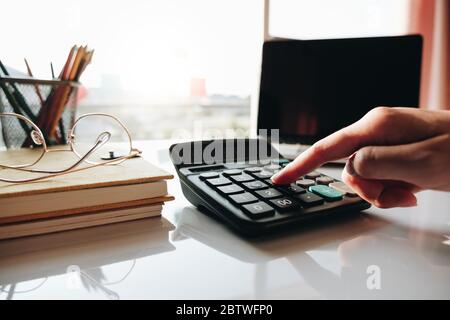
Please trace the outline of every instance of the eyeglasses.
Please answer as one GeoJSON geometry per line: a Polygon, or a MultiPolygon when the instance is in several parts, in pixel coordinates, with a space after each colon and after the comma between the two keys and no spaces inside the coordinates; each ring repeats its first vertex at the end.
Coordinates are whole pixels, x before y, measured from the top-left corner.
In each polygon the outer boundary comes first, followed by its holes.
{"type": "Polygon", "coordinates": [[[0,118],[3,130],[21,130],[25,132],[25,141],[16,142],[16,147],[8,150],[0,150],[0,181],[11,183],[24,183],[33,182],[104,165],[117,165],[129,159],[140,155],[141,151],[133,147],[130,133],[126,126],[116,117],[105,113],[91,113],[83,115],[76,119],[68,135],[68,149],[48,148],[43,134],[36,124],[24,116],[13,113],[0,113],[0,118]],[[35,167],[47,154],[56,152],[72,152],[76,157],[75,162],[66,168],[56,169],[44,169],[35,167]],[[20,171],[22,178],[13,180],[12,176],[17,176],[20,171]],[[21,148],[30,141],[31,148],[21,148]],[[38,174],[30,178],[30,174],[38,174]],[[83,163],[87,165],[81,167],[83,163]]]}

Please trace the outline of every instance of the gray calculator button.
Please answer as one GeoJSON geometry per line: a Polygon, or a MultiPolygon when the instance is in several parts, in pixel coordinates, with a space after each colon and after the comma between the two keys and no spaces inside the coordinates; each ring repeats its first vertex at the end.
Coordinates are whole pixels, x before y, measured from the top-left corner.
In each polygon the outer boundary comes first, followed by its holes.
{"type": "Polygon", "coordinates": [[[321,176],[322,175],[318,172],[314,171],[312,172],[311,172],[305,175],[305,178],[310,179],[315,179],[321,176]]]}
{"type": "Polygon", "coordinates": [[[218,178],[219,176],[219,174],[215,172],[206,172],[201,174],[199,175],[201,176],[199,176],[201,180],[211,179],[214,178],[218,178]]]}
{"type": "Polygon", "coordinates": [[[302,180],[297,180],[296,183],[298,185],[301,187],[306,189],[307,188],[311,186],[315,185],[315,181],[311,179],[300,179],[302,180]]]}
{"type": "Polygon", "coordinates": [[[326,176],[321,176],[316,179],[316,183],[319,184],[323,185],[327,185],[335,181],[331,178],[326,176]]]}
{"type": "Polygon", "coordinates": [[[271,206],[263,202],[258,202],[250,204],[244,205],[243,204],[242,208],[251,218],[256,219],[262,218],[274,215],[275,211],[271,206]]]}
{"type": "Polygon", "coordinates": [[[219,192],[223,193],[224,194],[234,194],[239,193],[244,191],[244,189],[237,185],[231,184],[232,185],[228,185],[222,186],[217,188],[219,192]]]}
{"type": "Polygon", "coordinates": [[[257,202],[258,200],[255,196],[247,192],[243,193],[241,193],[229,196],[232,201],[237,204],[249,204],[247,203],[257,202]]]}
{"type": "Polygon", "coordinates": [[[244,169],[244,172],[248,173],[252,173],[259,172],[262,170],[260,167],[251,167],[244,169]]]}
{"type": "Polygon", "coordinates": [[[264,170],[256,173],[252,173],[253,176],[259,179],[265,179],[270,178],[272,177],[274,173],[269,171],[264,170]]]}
{"type": "Polygon", "coordinates": [[[271,199],[283,196],[283,194],[277,190],[273,188],[267,188],[269,189],[259,190],[255,191],[256,194],[265,199],[271,199]]]}
{"type": "Polygon", "coordinates": [[[332,182],[334,183],[330,183],[329,186],[330,187],[337,190],[341,192],[347,196],[352,197],[356,197],[358,196],[356,192],[348,186],[342,182],[332,182]]]}
{"type": "Polygon", "coordinates": [[[221,186],[231,184],[231,181],[229,179],[222,177],[218,178],[215,178],[206,180],[207,183],[212,186],[221,186]]]}
{"type": "Polygon", "coordinates": [[[244,187],[250,190],[257,190],[264,189],[268,188],[268,185],[262,181],[255,180],[250,182],[244,183],[243,184],[244,187]]]}
{"type": "Polygon", "coordinates": [[[269,171],[273,171],[281,169],[281,166],[277,164],[269,164],[271,165],[264,166],[264,169],[269,171]]]}
{"type": "Polygon", "coordinates": [[[237,175],[233,175],[229,177],[232,180],[236,182],[240,183],[252,181],[255,179],[253,177],[249,175],[244,173],[244,174],[237,175]]]}
{"type": "Polygon", "coordinates": [[[225,176],[228,176],[237,175],[242,173],[241,170],[235,169],[227,169],[229,170],[225,170],[221,173],[225,176]]]}

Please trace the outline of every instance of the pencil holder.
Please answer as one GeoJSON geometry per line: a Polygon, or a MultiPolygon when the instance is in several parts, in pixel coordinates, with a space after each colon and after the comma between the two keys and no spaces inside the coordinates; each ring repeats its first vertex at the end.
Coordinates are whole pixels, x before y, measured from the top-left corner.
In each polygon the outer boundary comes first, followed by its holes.
{"type": "MultiPolygon", "coordinates": [[[[77,93],[80,82],[53,80],[46,80],[26,78],[0,77],[0,113],[15,113],[24,116],[30,120],[40,128],[48,145],[63,144],[67,144],[67,135],[71,128],[74,122],[77,104],[77,93]]],[[[29,147],[33,146],[33,142],[20,119],[13,117],[0,117],[3,141],[7,148],[14,148],[29,147]]]]}

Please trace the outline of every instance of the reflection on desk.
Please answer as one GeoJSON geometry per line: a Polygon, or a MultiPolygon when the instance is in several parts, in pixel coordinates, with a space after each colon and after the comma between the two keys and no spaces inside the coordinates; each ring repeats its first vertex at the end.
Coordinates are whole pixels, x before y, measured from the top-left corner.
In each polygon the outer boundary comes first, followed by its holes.
{"type": "MultiPolygon", "coordinates": [[[[450,295],[450,262],[449,247],[443,240],[440,233],[426,232],[427,243],[415,244],[415,241],[424,236],[423,232],[406,228],[395,227],[387,220],[377,216],[363,213],[317,224],[290,234],[280,235],[263,239],[252,240],[240,238],[231,231],[219,224],[215,219],[208,217],[191,207],[186,207],[175,216],[176,230],[170,234],[173,241],[181,241],[192,238],[222,253],[244,262],[255,264],[257,268],[255,283],[260,288],[266,287],[268,263],[277,259],[284,258],[291,264],[301,278],[323,298],[336,299],[371,299],[438,298],[450,295]],[[312,251],[317,255],[317,251],[328,251],[337,252],[340,263],[340,272],[333,272],[313,258],[312,251]],[[369,276],[368,267],[375,265],[382,273],[382,287],[378,290],[369,290],[367,283],[369,276]]],[[[287,292],[280,292],[280,296],[284,297],[287,292]]],[[[273,291],[269,297],[275,297],[273,291]]]]}
{"type": "MultiPolygon", "coordinates": [[[[386,210],[371,208],[362,214],[299,229],[291,233],[257,241],[241,238],[221,224],[198,211],[183,197],[178,179],[169,181],[169,191],[177,199],[164,206],[163,215],[166,220],[153,219],[58,234],[0,242],[0,299],[98,299],[113,298],[132,299],[293,299],[354,298],[425,298],[450,299],[450,193],[430,191],[418,193],[419,206],[412,208],[398,208],[386,210]],[[381,290],[367,289],[367,267],[376,264],[381,270],[381,290]],[[80,267],[79,283],[71,283],[71,274],[78,275],[77,269],[67,270],[72,264],[80,267]],[[81,289],[67,290],[73,285],[81,289]]],[[[175,141],[153,141],[137,144],[146,159],[173,173],[173,167],[168,158],[168,147],[175,141]]],[[[338,178],[341,172],[339,168],[321,168],[325,174],[338,178]]]]}
{"type": "Polygon", "coordinates": [[[49,277],[63,274],[67,274],[66,286],[70,287],[82,286],[89,291],[102,291],[107,299],[120,299],[119,294],[108,288],[110,285],[118,283],[126,279],[133,270],[137,259],[176,249],[168,240],[168,232],[174,228],[165,218],[153,218],[84,229],[39,236],[23,238],[7,241],[0,241],[0,291],[6,294],[6,299],[11,299],[16,295],[36,290],[43,286],[49,277]],[[127,262],[121,274],[115,273],[113,280],[104,272],[105,266],[112,265],[120,262],[127,262]]]}

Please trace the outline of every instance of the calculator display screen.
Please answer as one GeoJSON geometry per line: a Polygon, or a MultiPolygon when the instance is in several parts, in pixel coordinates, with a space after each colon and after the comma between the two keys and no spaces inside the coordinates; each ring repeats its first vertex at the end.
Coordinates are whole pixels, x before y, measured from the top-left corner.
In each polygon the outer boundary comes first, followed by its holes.
{"type": "Polygon", "coordinates": [[[215,164],[219,166],[223,163],[237,162],[258,161],[278,158],[279,154],[275,148],[266,140],[262,139],[218,139],[216,140],[187,142],[174,145],[170,148],[170,155],[174,165],[182,167],[200,165],[211,165],[215,164]]]}

